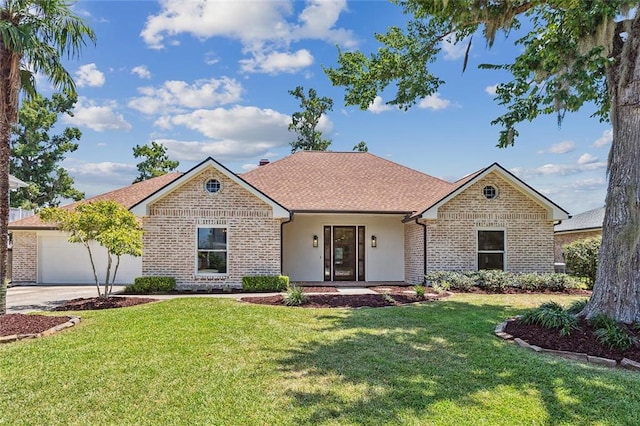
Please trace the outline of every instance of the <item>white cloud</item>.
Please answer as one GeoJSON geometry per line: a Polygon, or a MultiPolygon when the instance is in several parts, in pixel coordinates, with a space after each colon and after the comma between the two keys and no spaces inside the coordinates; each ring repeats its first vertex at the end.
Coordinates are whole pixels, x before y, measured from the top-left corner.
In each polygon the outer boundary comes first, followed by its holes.
{"type": "Polygon", "coordinates": [[[291,120],[289,116],[270,109],[264,109],[248,106],[235,106],[230,109],[218,108],[211,110],[201,109],[185,114],[161,117],[156,124],[161,127],[168,128],[175,126],[182,126],[199,132],[209,138],[253,143],[257,141],[265,141],[270,144],[286,145],[292,137],[287,128],[291,120]]]}
{"type": "Polygon", "coordinates": [[[314,62],[314,58],[309,51],[305,49],[301,49],[294,53],[280,52],[269,52],[271,53],[255,52],[253,58],[240,60],[241,68],[242,71],[252,73],[260,73],[277,74],[282,72],[289,73],[294,73],[309,66],[314,62]]]}
{"type": "Polygon", "coordinates": [[[485,88],[485,92],[490,95],[495,96],[497,92],[496,93],[498,84],[494,84],[496,85],[488,86],[485,88]]]}
{"type": "Polygon", "coordinates": [[[99,71],[95,63],[83,65],[76,71],[76,77],[75,82],[78,87],[99,87],[103,86],[105,82],[105,77],[103,72],[99,71]]]}
{"type": "Polygon", "coordinates": [[[608,129],[602,133],[601,137],[597,139],[597,140],[593,142],[592,146],[598,148],[602,148],[607,146],[611,144],[613,140],[613,131],[612,129],[608,129]]]}
{"type": "Polygon", "coordinates": [[[525,180],[537,177],[546,176],[565,176],[572,175],[584,172],[606,169],[606,162],[590,162],[592,163],[576,164],[546,164],[536,168],[527,169],[518,167],[511,169],[511,172],[520,178],[525,180]]]}
{"type": "MultiPolygon", "coordinates": [[[[161,49],[172,42],[165,39],[185,33],[203,40],[215,37],[225,37],[238,40],[243,44],[243,52],[254,57],[241,62],[243,69],[247,67],[254,72],[261,72],[260,64],[269,57],[276,62],[284,60],[291,64],[291,54],[289,58],[273,56],[272,52],[285,49],[293,42],[305,39],[321,40],[348,48],[353,48],[357,44],[351,31],[335,26],[341,14],[348,9],[346,0],[307,0],[305,8],[295,17],[294,12],[294,0],[280,0],[251,2],[249,8],[247,3],[242,1],[226,1],[202,0],[186,2],[182,0],[161,0],[161,10],[157,15],[149,16],[140,35],[150,48],[161,49]]],[[[273,73],[278,71],[293,72],[290,67],[266,66],[266,72],[273,73]]],[[[299,53],[296,61],[309,62],[310,54],[299,53]]],[[[303,68],[298,64],[293,70],[303,68]]]]}
{"type": "Polygon", "coordinates": [[[130,130],[132,126],[124,119],[123,115],[115,111],[118,106],[115,101],[110,101],[102,105],[98,105],[93,101],[81,97],[76,104],[73,117],[64,114],[62,118],[63,122],[71,124],[75,126],[86,127],[98,132],[109,130],[130,130]]]}
{"type": "Polygon", "coordinates": [[[74,179],[79,190],[85,193],[86,198],[101,194],[131,184],[137,174],[137,167],[133,164],[110,162],[87,162],[73,158],[68,158],[64,160],[63,165],[74,179]]]}
{"type": "Polygon", "coordinates": [[[388,111],[393,109],[394,108],[390,105],[385,104],[381,96],[376,96],[373,101],[369,106],[367,110],[375,114],[378,114],[383,112],[388,111]]]}
{"type": "Polygon", "coordinates": [[[151,77],[151,73],[145,65],[135,66],[131,71],[131,73],[136,75],[140,78],[145,79],[150,79],[151,77]]]}
{"type": "Polygon", "coordinates": [[[168,155],[173,159],[186,162],[191,161],[196,162],[210,156],[218,161],[228,162],[231,161],[246,161],[247,159],[262,156],[270,150],[275,147],[288,145],[288,139],[283,139],[278,143],[266,141],[240,141],[231,139],[218,141],[183,141],[167,139],[157,139],[157,142],[162,143],[167,149],[168,155]]]}
{"type": "Polygon", "coordinates": [[[245,171],[250,171],[255,169],[260,166],[259,165],[254,163],[250,163],[246,164],[243,164],[242,166],[242,170],[245,171]]]}
{"type": "Polygon", "coordinates": [[[449,100],[441,98],[439,93],[435,93],[426,97],[422,99],[418,105],[420,108],[436,110],[446,109],[452,105],[452,102],[449,100]]]}
{"type": "Polygon", "coordinates": [[[172,112],[180,112],[185,108],[193,109],[227,104],[236,102],[241,99],[242,85],[234,79],[223,77],[219,79],[197,80],[192,84],[182,81],[166,81],[160,88],[148,87],[142,87],[137,90],[144,96],[132,99],[127,105],[132,108],[147,114],[152,114],[172,112]]]}
{"type": "Polygon", "coordinates": [[[586,154],[581,155],[578,160],[578,164],[582,165],[583,164],[587,164],[594,163],[598,161],[598,158],[588,153],[584,153],[586,154]]]}
{"type": "Polygon", "coordinates": [[[469,40],[465,39],[457,43],[455,36],[452,36],[442,41],[441,46],[444,53],[444,60],[456,60],[464,57],[466,50],[468,46],[469,40]]]}
{"type": "Polygon", "coordinates": [[[575,142],[571,141],[563,141],[553,145],[549,148],[545,150],[538,151],[538,154],[552,153],[555,154],[564,154],[570,152],[574,150],[576,146],[575,142]]]}

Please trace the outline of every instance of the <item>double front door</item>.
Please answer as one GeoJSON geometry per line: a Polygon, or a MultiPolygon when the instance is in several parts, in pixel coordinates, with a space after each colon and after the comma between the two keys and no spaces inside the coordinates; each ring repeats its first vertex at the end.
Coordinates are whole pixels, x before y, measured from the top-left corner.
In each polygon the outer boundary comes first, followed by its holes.
{"type": "Polygon", "coordinates": [[[324,281],[365,281],[365,226],[324,226],[324,281]]]}

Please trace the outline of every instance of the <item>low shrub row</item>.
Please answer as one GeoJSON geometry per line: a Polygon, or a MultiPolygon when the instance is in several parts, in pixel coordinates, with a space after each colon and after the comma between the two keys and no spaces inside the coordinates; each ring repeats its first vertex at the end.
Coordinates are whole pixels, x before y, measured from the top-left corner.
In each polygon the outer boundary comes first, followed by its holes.
{"type": "Polygon", "coordinates": [[[486,291],[494,293],[501,293],[510,288],[532,291],[562,291],[573,288],[582,288],[583,285],[580,280],[567,274],[555,273],[540,274],[536,273],[515,273],[498,270],[483,270],[479,271],[434,271],[425,275],[426,283],[438,290],[445,291],[449,290],[467,292],[473,287],[477,287],[486,291]]]}
{"type": "Polygon", "coordinates": [[[125,293],[132,294],[149,294],[166,293],[174,290],[176,286],[175,278],[163,276],[146,276],[135,278],[133,284],[126,287],[125,289],[125,293]]]}
{"type": "Polygon", "coordinates": [[[286,276],[268,275],[262,276],[246,276],[242,278],[242,289],[246,291],[286,291],[289,285],[289,277],[286,276]]]}

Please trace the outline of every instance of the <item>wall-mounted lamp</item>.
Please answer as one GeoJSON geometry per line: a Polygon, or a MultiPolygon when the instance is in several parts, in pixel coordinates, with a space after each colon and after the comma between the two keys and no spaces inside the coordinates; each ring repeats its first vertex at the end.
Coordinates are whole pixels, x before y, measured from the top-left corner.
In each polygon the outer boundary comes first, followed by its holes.
{"type": "Polygon", "coordinates": [[[371,238],[371,247],[376,248],[377,246],[377,237],[374,235],[372,235],[371,238]]]}
{"type": "Polygon", "coordinates": [[[317,247],[318,247],[318,237],[319,236],[315,235],[313,237],[313,243],[312,243],[314,248],[317,247]]]}

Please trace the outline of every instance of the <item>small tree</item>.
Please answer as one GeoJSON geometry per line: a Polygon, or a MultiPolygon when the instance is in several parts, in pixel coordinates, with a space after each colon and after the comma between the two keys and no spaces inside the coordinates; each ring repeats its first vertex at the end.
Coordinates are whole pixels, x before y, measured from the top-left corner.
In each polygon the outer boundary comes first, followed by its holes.
{"type": "Polygon", "coordinates": [[[303,86],[297,86],[294,90],[290,90],[288,93],[300,100],[300,107],[303,111],[295,112],[292,116],[292,123],[288,125],[288,130],[297,133],[297,139],[291,142],[292,149],[292,153],[301,150],[305,150],[326,151],[331,143],[331,139],[324,139],[321,132],[317,128],[319,121],[325,112],[333,110],[333,99],[326,97],[318,97],[316,90],[311,87],[308,91],[308,97],[305,95],[303,86]]]}
{"type": "Polygon", "coordinates": [[[111,200],[106,200],[80,204],[72,211],[59,208],[45,208],[39,215],[44,222],[56,223],[60,229],[70,233],[69,242],[82,244],[87,249],[89,256],[95,282],[99,297],[106,298],[110,296],[116,277],[122,255],[129,255],[137,257],[142,256],[142,230],[135,216],[123,206],[111,200]],[[94,240],[107,250],[107,265],[103,293],[101,290],[91,245],[94,240]],[[116,256],[116,263],[112,274],[113,256],[116,256]]]}
{"type": "Polygon", "coordinates": [[[137,164],[139,175],[132,183],[140,182],[145,180],[163,175],[176,169],[179,165],[179,161],[171,160],[166,153],[166,147],[159,143],[152,141],[151,145],[136,145],[133,149],[134,158],[144,157],[144,160],[137,164]]]}
{"type": "Polygon", "coordinates": [[[593,288],[593,285],[596,279],[596,275],[598,263],[598,254],[602,241],[602,237],[593,237],[574,241],[564,246],[565,260],[567,268],[572,275],[584,277],[589,281],[589,288],[593,288]]]}

